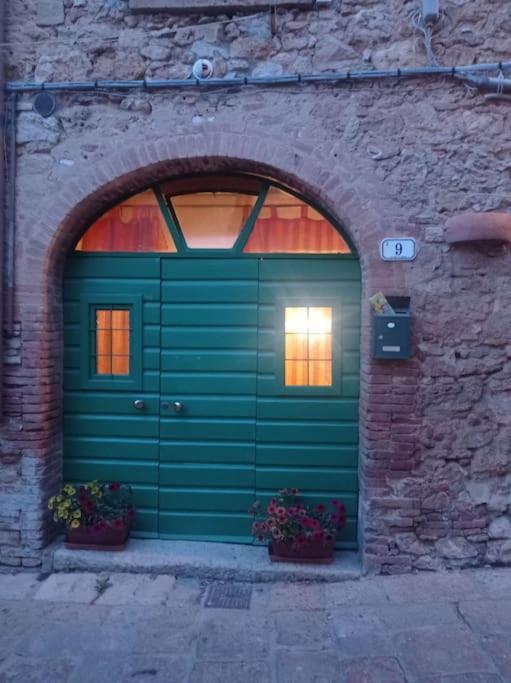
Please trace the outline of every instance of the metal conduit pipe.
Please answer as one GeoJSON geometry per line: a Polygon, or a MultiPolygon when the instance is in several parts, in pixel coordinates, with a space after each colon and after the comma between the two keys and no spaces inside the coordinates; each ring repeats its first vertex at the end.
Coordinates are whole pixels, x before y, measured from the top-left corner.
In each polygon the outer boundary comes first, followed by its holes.
{"type": "Polygon", "coordinates": [[[4,51],[1,46],[4,42],[5,32],[5,18],[6,14],[4,2],[0,0],[0,153],[1,157],[0,164],[0,420],[3,416],[4,360],[4,341],[3,337],[4,325],[4,282],[5,278],[4,259],[5,217],[5,200],[6,176],[7,172],[6,163],[6,138],[5,134],[6,128],[5,95],[5,62],[4,51]]]}
{"type": "Polygon", "coordinates": [[[192,78],[182,79],[154,80],[147,79],[135,80],[110,80],[47,82],[38,83],[19,81],[11,81],[6,84],[7,90],[11,92],[67,91],[119,90],[141,89],[154,90],[162,89],[201,88],[210,89],[230,87],[257,86],[279,86],[312,83],[348,83],[367,80],[396,79],[408,79],[424,77],[446,76],[459,79],[470,78],[477,72],[497,71],[502,72],[511,68],[511,61],[454,66],[437,66],[413,67],[379,70],[359,70],[327,73],[323,74],[301,74],[286,76],[260,77],[237,77],[205,80],[192,78]]]}
{"type": "Polygon", "coordinates": [[[497,94],[501,93],[506,93],[511,91],[511,79],[495,77],[469,76],[463,76],[459,79],[468,85],[482,89],[494,90],[497,94]]]}

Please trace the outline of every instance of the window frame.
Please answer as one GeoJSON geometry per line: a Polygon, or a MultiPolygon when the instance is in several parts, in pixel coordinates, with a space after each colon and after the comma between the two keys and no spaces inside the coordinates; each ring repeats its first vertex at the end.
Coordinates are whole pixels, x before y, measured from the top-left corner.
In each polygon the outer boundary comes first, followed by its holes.
{"type": "Polygon", "coordinates": [[[80,301],[80,386],[85,389],[112,389],[118,391],[142,390],[143,362],[142,295],[136,295],[81,295],[80,301]],[[92,372],[91,359],[96,357],[96,310],[129,310],[129,375],[101,375],[92,372]]]}
{"type": "Polygon", "coordinates": [[[289,297],[279,297],[275,306],[275,317],[274,326],[276,338],[275,343],[275,394],[286,396],[341,396],[342,364],[341,329],[341,302],[333,297],[311,296],[298,296],[294,295],[289,297]],[[332,384],[328,386],[309,386],[285,385],[285,309],[291,307],[328,307],[332,309],[332,384]]]}

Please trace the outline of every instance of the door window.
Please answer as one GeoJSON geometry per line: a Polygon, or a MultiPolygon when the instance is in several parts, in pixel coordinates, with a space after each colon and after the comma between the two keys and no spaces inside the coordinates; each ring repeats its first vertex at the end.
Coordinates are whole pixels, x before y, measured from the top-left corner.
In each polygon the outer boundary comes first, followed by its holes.
{"type": "Polygon", "coordinates": [[[138,389],[142,383],[142,297],[136,295],[130,296],[122,295],[114,296],[81,296],[80,331],[80,374],[82,388],[98,388],[119,390],[138,389]]]}
{"type": "Polygon", "coordinates": [[[332,387],[332,307],[285,307],[285,342],[284,365],[285,386],[320,387],[332,387]]]}
{"type": "Polygon", "coordinates": [[[114,376],[118,375],[125,376],[130,374],[130,311],[126,309],[98,309],[96,310],[95,329],[95,351],[94,358],[95,374],[100,375],[114,376]]]}

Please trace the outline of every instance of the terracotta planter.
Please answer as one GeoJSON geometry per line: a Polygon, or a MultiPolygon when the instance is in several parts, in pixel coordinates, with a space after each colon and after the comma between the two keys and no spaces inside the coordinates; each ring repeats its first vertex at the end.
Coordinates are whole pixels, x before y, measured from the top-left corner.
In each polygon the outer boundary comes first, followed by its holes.
{"type": "Polygon", "coordinates": [[[271,561],[276,562],[290,562],[312,564],[328,564],[332,562],[334,558],[335,539],[328,541],[311,541],[300,547],[288,542],[276,541],[271,542],[268,549],[271,561]]]}
{"type": "Polygon", "coordinates": [[[96,530],[92,527],[80,527],[76,529],[67,528],[65,544],[68,549],[115,551],[120,551],[124,549],[130,532],[130,524],[129,520],[125,520],[123,526],[119,528],[108,525],[105,529],[96,530]]]}

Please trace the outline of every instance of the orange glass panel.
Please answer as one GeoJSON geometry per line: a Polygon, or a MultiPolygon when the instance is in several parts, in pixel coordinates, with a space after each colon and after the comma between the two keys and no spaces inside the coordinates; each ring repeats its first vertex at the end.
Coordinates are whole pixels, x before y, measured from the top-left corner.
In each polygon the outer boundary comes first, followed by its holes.
{"type": "Polygon", "coordinates": [[[109,210],[88,229],[76,246],[76,251],[93,252],[161,252],[168,253],[177,252],[173,241],[153,190],[149,190],[135,195],[109,210]]]}
{"type": "Polygon", "coordinates": [[[303,361],[285,360],[285,382],[286,386],[306,386],[308,377],[307,361],[303,361]]]}
{"type": "Polygon", "coordinates": [[[171,197],[171,201],[188,247],[195,249],[229,249],[233,247],[255,204],[257,198],[253,195],[226,192],[204,192],[171,197]]]}
{"type": "Polygon", "coordinates": [[[101,375],[128,375],[130,371],[130,344],[129,311],[121,309],[96,310],[96,374],[101,375]]]}
{"type": "Polygon", "coordinates": [[[308,357],[311,360],[331,360],[332,356],[332,339],[330,334],[309,334],[308,357]]]}
{"type": "Polygon", "coordinates": [[[328,361],[309,361],[309,386],[332,386],[332,363],[328,361]]]}
{"type": "Polygon", "coordinates": [[[308,315],[308,331],[311,333],[331,333],[332,329],[332,307],[310,307],[308,315]]]}
{"type": "Polygon", "coordinates": [[[285,339],[285,355],[286,359],[299,360],[307,360],[308,355],[307,342],[307,334],[286,334],[285,339]]]}
{"type": "Polygon", "coordinates": [[[285,310],[285,333],[296,333],[307,334],[308,330],[308,311],[307,307],[287,307],[285,310]]]}
{"type": "Polygon", "coordinates": [[[350,253],[349,247],[334,227],[320,214],[314,209],[298,198],[280,189],[273,187],[268,190],[267,196],[244,251],[250,253],[350,253]]]}
{"type": "Polygon", "coordinates": [[[285,386],[332,386],[332,307],[285,307],[285,386]]]}

